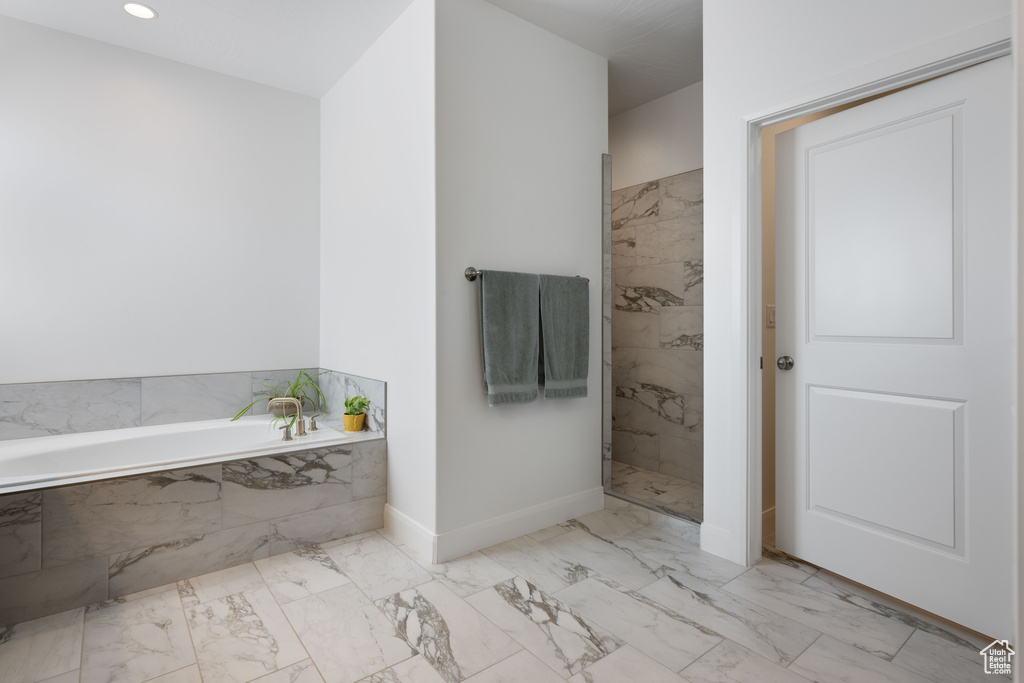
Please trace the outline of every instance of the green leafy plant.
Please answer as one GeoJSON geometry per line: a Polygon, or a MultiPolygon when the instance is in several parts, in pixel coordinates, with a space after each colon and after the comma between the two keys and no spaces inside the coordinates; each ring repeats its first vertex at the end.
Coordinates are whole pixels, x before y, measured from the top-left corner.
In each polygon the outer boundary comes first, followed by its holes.
{"type": "Polygon", "coordinates": [[[351,415],[357,415],[365,413],[370,404],[370,400],[362,396],[353,396],[345,399],[346,414],[351,415]]]}
{"type": "MultiPolygon", "coordinates": [[[[312,374],[304,369],[299,371],[294,381],[289,384],[283,392],[276,387],[265,382],[263,383],[273,394],[255,400],[240,411],[232,420],[237,420],[258,403],[281,397],[290,397],[298,399],[305,405],[310,405],[315,410],[327,411],[326,399],[317,382],[317,378],[329,371],[312,374]]],[[[290,423],[294,424],[295,418],[293,417],[290,423]]]]}

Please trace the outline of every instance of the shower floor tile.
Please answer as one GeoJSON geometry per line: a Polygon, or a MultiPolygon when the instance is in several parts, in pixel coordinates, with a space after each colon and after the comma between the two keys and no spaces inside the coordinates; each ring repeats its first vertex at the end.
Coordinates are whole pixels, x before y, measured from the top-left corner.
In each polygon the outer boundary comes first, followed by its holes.
{"type": "MultiPolygon", "coordinates": [[[[949,683],[984,679],[979,651],[986,639],[767,548],[759,565],[748,569],[705,553],[674,531],[640,522],[635,512],[610,508],[425,569],[393,537],[376,532],[220,572],[200,576],[158,589],[0,629],[0,680],[4,683],[84,683],[91,681],[166,683],[459,683],[583,683],[736,681],[794,683],[809,680],[881,680],[949,683]]],[[[664,482],[639,469],[617,466],[619,475],[666,493],[664,482]]]]}
{"type": "Polygon", "coordinates": [[[612,461],[612,477],[611,490],[628,496],[661,511],[698,522],[703,522],[703,487],[702,483],[648,470],[616,461],[612,461]]]}

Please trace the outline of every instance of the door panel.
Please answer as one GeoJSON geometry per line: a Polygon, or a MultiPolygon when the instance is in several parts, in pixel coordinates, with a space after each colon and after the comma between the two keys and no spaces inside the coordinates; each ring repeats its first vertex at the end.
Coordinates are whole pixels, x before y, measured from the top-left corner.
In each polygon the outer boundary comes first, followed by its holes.
{"type": "Polygon", "coordinates": [[[796,360],[792,371],[776,371],[777,491],[776,545],[784,551],[994,637],[1011,634],[1013,417],[1014,292],[1011,168],[1011,78],[1009,58],[1002,58],[931,81],[794,129],[776,137],[776,352],[796,360]]]}

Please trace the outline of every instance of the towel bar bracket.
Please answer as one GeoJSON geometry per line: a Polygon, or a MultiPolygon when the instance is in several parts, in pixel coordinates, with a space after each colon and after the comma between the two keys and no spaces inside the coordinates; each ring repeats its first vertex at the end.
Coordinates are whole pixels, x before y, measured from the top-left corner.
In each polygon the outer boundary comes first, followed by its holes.
{"type": "Polygon", "coordinates": [[[471,266],[466,268],[465,273],[465,278],[471,282],[476,280],[478,276],[483,272],[478,270],[474,267],[471,266]]]}

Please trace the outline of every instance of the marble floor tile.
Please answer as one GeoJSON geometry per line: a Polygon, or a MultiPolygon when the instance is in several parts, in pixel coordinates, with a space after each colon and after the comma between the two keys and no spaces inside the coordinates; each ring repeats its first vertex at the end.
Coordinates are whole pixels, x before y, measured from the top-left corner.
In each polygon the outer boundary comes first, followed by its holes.
{"type": "Polygon", "coordinates": [[[714,587],[682,572],[673,573],[639,592],[645,596],[674,610],[782,666],[788,665],[820,636],[820,632],[714,587]]]}
{"type": "Polygon", "coordinates": [[[349,583],[350,579],[345,575],[331,557],[319,546],[314,546],[256,561],[255,565],[277,600],[282,604],[349,583]]]}
{"type": "Polygon", "coordinates": [[[558,524],[543,528],[526,535],[539,542],[542,542],[549,539],[569,532],[571,529],[560,524],[558,524]]]}
{"type": "Polygon", "coordinates": [[[354,582],[373,600],[434,580],[432,576],[415,562],[379,535],[368,535],[358,540],[338,545],[326,545],[325,550],[336,563],[344,574],[354,582]]]}
{"type": "Polygon", "coordinates": [[[544,664],[528,650],[523,650],[469,678],[466,683],[539,683],[563,683],[564,679],[544,664]]]}
{"type": "Polygon", "coordinates": [[[203,679],[226,683],[233,682],[242,683],[276,671],[306,659],[308,655],[267,587],[230,595],[200,604],[186,605],[185,610],[203,679]]]}
{"type": "Polygon", "coordinates": [[[615,540],[615,546],[629,550],[650,560],[650,564],[661,564],[669,566],[678,571],[684,572],[718,587],[744,573],[748,568],[710,554],[701,552],[699,546],[682,540],[677,536],[651,527],[645,526],[615,540]]]}
{"type": "Polygon", "coordinates": [[[538,542],[527,535],[485,548],[482,552],[517,575],[525,578],[543,590],[552,593],[587,578],[594,572],[584,566],[564,557],[543,543],[538,542]]]}
{"type": "Polygon", "coordinates": [[[725,591],[865,650],[880,657],[891,658],[915,631],[912,627],[862,608],[850,605],[840,600],[797,583],[780,578],[755,567],[724,586],[725,591]]]}
{"type": "Polygon", "coordinates": [[[421,558],[410,548],[403,546],[402,551],[415,562],[459,596],[464,598],[514,577],[515,573],[480,552],[473,552],[456,559],[444,563],[432,564],[421,558]]]}
{"type": "Polygon", "coordinates": [[[422,654],[448,683],[457,683],[523,649],[518,643],[437,580],[414,588],[408,589],[376,601],[377,606],[381,608],[403,636],[422,654]]]}
{"type": "Polygon", "coordinates": [[[444,680],[424,657],[419,654],[360,680],[360,683],[444,683],[444,680]]]}
{"type": "MultiPolygon", "coordinates": [[[[861,649],[838,640],[825,634],[789,666],[789,669],[815,683],[847,683],[852,681],[878,683],[937,683],[905,669],[881,658],[873,656],[861,649]]],[[[960,683],[958,679],[946,679],[941,683],[960,683]]]]}
{"type": "Polygon", "coordinates": [[[88,607],[85,615],[81,683],[104,683],[118,681],[143,681],[173,672],[196,663],[195,656],[177,591],[169,590],[158,594],[121,603],[114,602],[88,607]]]}
{"type": "Polygon", "coordinates": [[[892,660],[892,663],[921,675],[934,681],[954,681],[961,683],[1007,680],[995,675],[984,674],[984,661],[979,649],[969,645],[956,645],[943,638],[918,630],[911,637],[892,660]]]}
{"type": "Polygon", "coordinates": [[[263,578],[252,563],[242,565],[202,575],[189,580],[196,598],[201,603],[235,594],[264,587],[263,578]]]}
{"type": "Polygon", "coordinates": [[[190,666],[164,675],[150,680],[146,683],[203,683],[198,665],[196,664],[190,666]]]}
{"type": "Polygon", "coordinates": [[[626,517],[617,515],[610,511],[602,509],[565,522],[562,526],[570,530],[580,529],[605,540],[613,540],[643,526],[640,522],[626,517]]]}
{"type": "Polygon", "coordinates": [[[268,675],[255,680],[253,683],[324,683],[324,679],[320,674],[312,660],[306,659],[296,664],[286,667],[268,675]]]}
{"type": "Polygon", "coordinates": [[[725,640],[680,673],[689,683],[806,683],[806,679],[729,640],[725,640]]]}
{"type": "Polygon", "coordinates": [[[795,558],[790,557],[770,546],[762,546],[762,559],[756,566],[766,573],[772,574],[781,578],[800,583],[805,581],[808,577],[816,573],[818,569],[795,558]]]}
{"type": "Polygon", "coordinates": [[[469,597],[466,601],[525,647],[545,664],[566,679],[619,648],[625,643],[571,610],[558,600],[546,594],[522,578],[515,578],[469,597]]]}
{"type": "Polygon", "coordinates": [[[683,679],[665,667],[633,647],[626,645],[595,663],[582,672],[570,678],[568,683],[621,683],[625,681],[633,681],[637,683],[683,683],[683,679]]]}
{"type": "Polygon", "coordinates": [[[604,509],[622,517],[636,521],[643,525],[649,525],[651,515],[650,511],[644,508],[606,493],[604,497],[604,509]]]}
{"type": "Polygon", "coordinates": [[[654,582],[671,569],[659,563],[650,563],[628,550],[622,548],[582,530],[577,530],[544,542],[544,545],[568,559],[574,560],[616,581],[634,589],[640,588],[654,582]]]}
{"type": "MultiPolygon", "coordinates": [[[[39,683],[79,683],[80,679],[80,670],[76,670],[45,679],[39,683]]],[[[163,677],[151,680],[160,682],[163,677]]],[[[196,683],[202,683],[197,677],[196,683]]],[[[192,683],[190,682],[182,682],[185,683],[192,683]]]]}
{"type": "Polygon", "coordinates": [[[81,664],[84,608],[78,608],[5,627],[0,627],[0,679],[6,683],[33,683],[78,670],[81,664]]]}
{"type": "Polygon", "coordinates": [[[352,582],[344,585],[287,603],[283,608],[318,669],[329,683],[352,683],[416,655],[416,651],[372,602],[352,582]]]}
{"type": "Polygon", "coordinates": [[[678,671],[698,658],[723,639],[720,635],[686,615],[681,614],[638,593],[602,577],[594,577],[561,591],[556,595],[561,601],[593,622],[607,629],[627,643],[674,671],[678,671]]]}

